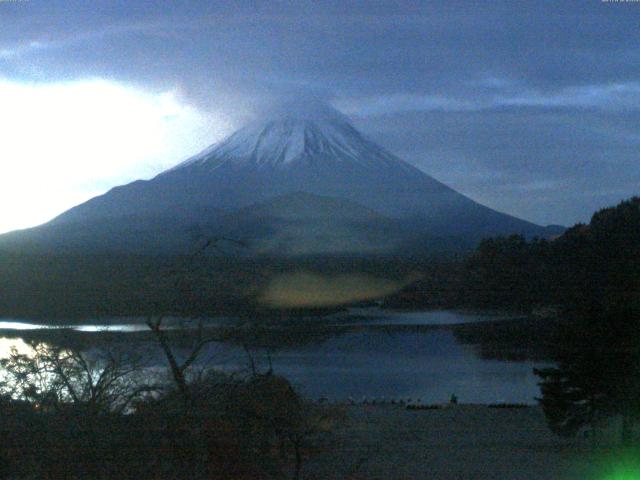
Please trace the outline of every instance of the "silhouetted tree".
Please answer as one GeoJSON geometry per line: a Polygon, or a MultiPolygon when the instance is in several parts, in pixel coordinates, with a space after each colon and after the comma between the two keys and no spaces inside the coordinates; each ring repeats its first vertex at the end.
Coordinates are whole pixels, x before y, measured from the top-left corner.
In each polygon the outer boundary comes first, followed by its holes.
{"type": "Polygon", "coordinates": [[[561,435],[572,435],[587,425],[593,427],[603,418],[620,415],[623,425],[621,436],[623,442],[629,443],[631,439],[631,429],[640,412],[640,340],[637,335],[640,330],[640,311],[631,304],[573,322],[565,326],[566,331],[559,337],[560,344],[557,367],[534,370],[541,379],[541,403],[551,428],[561,435]]]}
{"type": "Polygon", "coordinates": [[[542,404],[551,428],[562,434],[573,434],[585,425],[592,425],[601,418],[617,415],[622,418],[622,442],[630,443],[633,426],[640,414],[640,260],[640,198],[634,198],[615,206],[595,213],[589,225],[576,227],[559,239],[555,245],[555,258],[568,271],[557,279],[568,293],[566,313],[568,318],[557,335],[557,367],[535,370],[541,379],[542,404]],[[575,274],[571,278],[571,266],[575,274]]]}
{"type": "Polygon", "coordinates": [[[30,341],[28,352],[19,352],[14,346],[7,358],[0,360],[4,370],[3,389],[5,394],[17,399],[29,401],[42,410],[58,410],[71,406],[92,414],[124,412],[136,398],[156,388],[143,380],[141,358],[137,355],[119,348],[106,346],[88,351],[44,343],[37,341],[30,341]]]}
{"type": "Polygon", "coordinates": [[[521,309],[527,309],[537,304],[549,303],[549,290],[550,264],[548,260],[550,255],[550,246],[548,241],[541,239],[535,239],[530,242],[518,234],[506,237],[489,238],[482,241],[475,252],[466,263],[462,287],[464,294],[461,302],[484,307],[501,307],[521,309]]]}
{"type": "Polygon", "coordinates": [[[192,330],[186,330],[188,345],[182,345],[181,349],[187,353],[182,360],[182,356],[177,352],[177,348],[172,343],[168,332],[163,325],[163,317],[149,317],[146,322],[158,343],[167,361],[172,378],[178,391],[182,397],[185,406],[188,406],[190,399],[190,391],[188,383],[189,372],[195,365],[200,358],[201,353],[206,346],[212,342],[220,340],[220,336],[206,335],[203,320],[198,318],[196,328],[192,330]]]}

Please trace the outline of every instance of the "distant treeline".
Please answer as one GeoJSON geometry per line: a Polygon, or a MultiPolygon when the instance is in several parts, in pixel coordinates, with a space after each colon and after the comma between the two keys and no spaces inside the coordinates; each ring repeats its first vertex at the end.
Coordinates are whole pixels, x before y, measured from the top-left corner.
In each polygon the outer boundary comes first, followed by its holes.
{"type": "Polygon", "coordinates": [[[637,291],[640,279],[640,198],[635,197],[614,207],[602,209],[594,214],[589,224],[577,224],[555,239],[535,239],[528,241],[518,235],[483,240],[475,251],[466,260],[454,262],[436,272],[438,275],[426,276],[386,301],[389,306],[426,306],[458,307],[523,311],[529,311],[546,307],[582,308],[594,302],[625,301],[637,291]]]}

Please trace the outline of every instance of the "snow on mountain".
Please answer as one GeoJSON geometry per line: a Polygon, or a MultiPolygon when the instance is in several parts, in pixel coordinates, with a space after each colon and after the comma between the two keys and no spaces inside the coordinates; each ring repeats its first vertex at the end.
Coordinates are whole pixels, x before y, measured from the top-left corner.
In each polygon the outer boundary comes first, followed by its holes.
{"type": "Polygon", "coordinates": [[[187,167],[202,166],[213,170],[225,164],[248,165],[259,167],[287,168],[298,162],[303,163],[319,155],[329,155],[359,164],[367,168],[374,168],[381,163],[389,166],[394,165],[404,169],[404,164],[363,136],[352,126],[347,117],[325,103],[307,100],[287,103],[269,111],[256,120],[225,139],[182,163],[169,171],[187,167]]]}

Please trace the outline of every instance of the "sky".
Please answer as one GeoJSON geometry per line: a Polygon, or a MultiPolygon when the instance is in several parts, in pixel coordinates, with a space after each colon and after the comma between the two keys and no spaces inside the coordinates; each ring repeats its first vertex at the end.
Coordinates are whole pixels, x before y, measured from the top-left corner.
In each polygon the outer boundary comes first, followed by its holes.
{"type": "Polygon", "coordinates": [[[570,224],[588,221],[593,211],[640,193],[640,2],[591,0],[393,1],[262,1],[0,0],[0,202],[5,205],[0,216],[0,232],[36,225],[112,187],[141,178],[149,178],[231,133],[266,103],[285,95],[321,95],[349,117],[364,134],[430,175],[485,205],[542,224],[570,224]]]}

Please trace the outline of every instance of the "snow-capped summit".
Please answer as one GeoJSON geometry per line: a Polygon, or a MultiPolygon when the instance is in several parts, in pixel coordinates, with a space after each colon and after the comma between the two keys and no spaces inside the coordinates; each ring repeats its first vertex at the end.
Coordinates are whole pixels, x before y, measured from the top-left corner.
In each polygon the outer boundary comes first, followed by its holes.
{"type": "Polygon", "coordinates": [[[364,137],[351,124],[348,118],[327,103],[314,99],[302,99],[283,103],[269,109],[255,120],[234,133],[219,143],[215,144],[179,165],[172,170],[193,166],[201,166],[212,170],[225,165],[252,165],[258,167],[285,167],[295,163],[313,162],[319,156],[329,156],[371,168],[375,168],[377,164],[390,164],[397,163],[392,156],[364,137]]]}
{"type": "Polygon", "coordinates": [[[402,252],[415,246],[429,249],[428,244],[472,246],[480,238],[501,234],[546,235],[543,228],[480,205],[405,162],[361,134],[346,117],[326,103],[305,99],[283,104],[269,110],[222,141],[148,181],[138,181],[119,187],[69,210],[47,224],[9,238],[28,240],[45,248],[72,248],[76,245],[95,250],[157,251],[184,252],[193,247],[189,231],[206,231],[210,234],[250,241],[256,252],[273,254],[302,253],[327,253],[402,252]]]}

